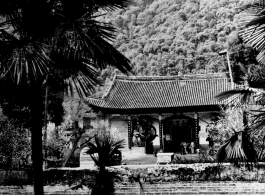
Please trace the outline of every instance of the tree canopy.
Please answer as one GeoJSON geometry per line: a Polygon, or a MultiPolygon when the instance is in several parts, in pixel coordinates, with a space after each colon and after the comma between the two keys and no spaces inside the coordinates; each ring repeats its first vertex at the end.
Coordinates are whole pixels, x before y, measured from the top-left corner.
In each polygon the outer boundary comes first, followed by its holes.
{"type": "Polygon", "coordinates": [[[21,91],[25,90],[23,96],[29,97],[30,128],[31,134],[34,186],[34,193],[38,195],[43,194],[42,145],[43,101],[43,88],[47,86],[50,82],[61,81],[67,86],[70,91],[76,90],[80,96],[90,94],[97,82],[98,71],[109,66],[114,66],[124,73],[128,73],[131,69],[130,62],[127,58],[112,46],[111,41],[113,41],[115,28],[114,29],[110,23],[97,20],[101,10],[108,11],[126,7],[130,0],[112,0],[106,1],[100,0],[96,1],[82,0],[78,1],[66,0],[2,0],[0,4],[0,85],[7,89],[9,86],[15,86],[21,91]]]}
{"type": "Polygon", "coordinates": [[[228,70],[225,63],[223,57],[218,55],[218,52],[229,47],[229,42],[230,38],[237,29],[241,17],[241,13],[237,13],[235,9],[246,1],[240,0],[214,0],[210,1],[194,0],[186,0],[182,1],[168,0],[144,1],[134,0],[130,6],[124,10],[119,10],[102,16],[102,21],[111,22],[117,29],[116,37],[114,46],[127,57],[131,60],[133,67],[133,72],[137,75],[176,75],[180,72],[185,74],[204,73],[223,72],[228,70]]]}

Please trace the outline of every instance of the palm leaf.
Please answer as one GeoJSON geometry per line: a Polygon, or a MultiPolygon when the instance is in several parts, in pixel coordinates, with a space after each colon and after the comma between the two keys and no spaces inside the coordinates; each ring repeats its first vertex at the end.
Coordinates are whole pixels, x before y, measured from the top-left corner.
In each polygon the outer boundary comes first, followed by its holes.
{"type": "Polygon", "coordinates": [[[231,162],[246,161],[247,157],[243,149],[242,144],[242,138],[240,134],[242,134],[242,132],[240,133],[236,133],[221,147],[218,151],[216,155],[216,158],[219,163],[221,162],[225,162],[227,160],[231,162]]]}
{"type": "Polygon", "coordinates": [[[98,1],[84,1],[74,2],[69,0],[61,1],[49,0],[51,1],[40,1],[37,3],[34,1],[18,1],[14,0],[8,1],[4,0],[0,2],[0,15],[3,17],[0,23],[0,28],[1,32],[0,37],[1,54],[0,59],[6,66],[2,65],[1,69],[2,77],[6,76],[17,82],[24,80],[30,80],[34,81],[38,78],[45,78],[47,74],[51,74],[56,77],[55,74],[63,74],[58,76],[66,79],[66,83],[70,92],[77,91],[79,95],[86,96],[92,91],[97,82],[98,73],[99,69],[103,69],[110,65],[117,67],[122,73],[128,73],[131,69],[130,61],[119,52],[109,43],[114,37],[115,30],[111,25],[97,21],[97,17],[96,12],[101,8],[108,10],[123,8],[129,1],[122,0],[98,1]],[[31,53],[34,49],[36,53],[31,53]],[[80,10],[76,12],[72,10],[80,10]]]}
{"type": "Polygon", "coordinates": [[[221,93],[220,93],[214,97],[217,98],[219,100],[223,100],[239,94],[240,95],[248,94],[249,92],[248,90],[242,89],[232,89],[234,90],[225,91],[221,93]]]}
{"type": "Polygon", "coordinates": [[[251,91],[244,89],[232,89],[234,90],[225,91],[215,96],[216,99],[220,101],[223,100],[227,100],[227,106],[231,106],[232,105],[237,106],[241,106],[241,105],[249,102],[251,95],[251,91]]]}
{"type": "Polygon", "coordinates": [[[24,81],[27,80],[35,81],[41,78],[48,73],[51,67],[52,61],[46,53],[46,49],[45,45],[28,41],[24,44],[24,40],[17,40],[17,43],[11,44],[0,42],[1,47],[0,54],[1,52],[0,61],[2,62],[0,66],[1,78],[6,77],[10,78],[18,83],[21,83],[23,79],[24,81]],[[4,47],[6,51],[2,51],[4,47]]]}
{"type": "Polygon", "coordinates": [[[88,147],[90,148],[88,152],[95,163],[98,167],[107,166],[111,166],[113,162],[114,154],[118,152],[120,149],[124,148],[125,141],[123,140],[115,141],[109,136],[101,136],[103,137],[96,136],[95,139],[95,143],[90,142],[89,144],[88,142],[88,147]],[[96,155],[94,154],[97,153],[96,155]]]}
{"type": "Polygon", "coordinates": [[[235,164],[236,165],[240,162],[256,162],[257,158],[256,152],[248,134],[245,131],[237,132],[222,146],[221,146],[216,155],[216,158],[219,163],[229,161],[235,164]]]}
{"type": "Polygon", "coordinates": [[[68,60],[72,58],[76,60],[82,58],[87,60],[86,64],[87,63],[93,64],[97,68],[103,69],[110,65],[116,67],[124,73],[129,73],[127,72],[131,70],[130,61],[119,52],[108,42],[103,39],[109,39],[113,38],[114,29],[107,25],[101,25],[103,24],[92,20],[82,21],[84,20],[80,20],[73,23],[69,23],[62,25],[60,29],[57,30],[57,34],[54,40],[54,50],[60,53],[68,60]]]}
{"type": "Polygon", "coordinates": [[[264,5],[259,3],[255,3],[251,4],[248,4],[241,9],[249,14],[246,16],[242,22],[242,26],[240,31],[240,35],[246,43],[250,44],[253,47],[258,50],[259,54],[257,57],[257,60],[262,63],[264,63],[265,61],[264,55],[265,43],[265,22],[264,17],[265,19],[265,14],[264,5]]]}
{"type": "Polygon", "coordinates": [[[263,110],[254,110],[256,111],[251,111],[252,115],[250,118],[250,123],[251,123],[250,127],[250,131],[253,133],[255,133],[259,131],[263,130],[263,129],[265,126],[265,111],[263,110]]]}
{"type": "Polygon", "coordinates": [[[255,66],[250,69],[249,73],[247,73],[247,78],[248,86],[252,88],[261,88],[259,89],[265,88],[265,83],[264,79],[265,75],[265,70],[263,65],[257,65],[259,66],[255,66]]]}

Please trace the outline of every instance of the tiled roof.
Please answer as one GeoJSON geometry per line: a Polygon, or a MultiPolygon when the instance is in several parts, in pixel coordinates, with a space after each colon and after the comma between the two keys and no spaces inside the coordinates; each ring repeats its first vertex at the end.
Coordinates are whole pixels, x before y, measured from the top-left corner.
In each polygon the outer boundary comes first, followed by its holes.
{"type": "Polygon", "coordinates": [[[220,102],[214,98],[217,94],[231,89],[231,84],[225,76],[220,77],[188,78],[172,76],[166,77],[154,76],[156,77],[119,76],[116,76],[107,94],[101,99],[96,99],[88,98],[88,103],[99,108],[118,109],[131,109],[154,108],[169,108],[182,107],[195,106],[218,105],[226,102],[220,102]]]}

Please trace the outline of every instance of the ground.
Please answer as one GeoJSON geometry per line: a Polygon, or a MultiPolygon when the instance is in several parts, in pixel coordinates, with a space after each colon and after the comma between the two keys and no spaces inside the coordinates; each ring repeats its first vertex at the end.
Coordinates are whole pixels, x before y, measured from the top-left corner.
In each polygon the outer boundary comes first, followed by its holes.
{"type": "MultiPolygon", "coordinates": [[[[127,152],[129,153],[123,153],[122,156],[122,164],[131,165],[149,164],[156,164],[158,158],[151,154],[143,154],[131,153],[127,152]]],[[[198,158],[198,155],[196,154],[186,154],[188,155],[175,154],[177,158],[182,159],[190,160],[198,158]]]]}
{"type": "Polygon", "coordinates": [[[130,154],[123,154],[122,159],[122,164],[131,165],[150,164],[156,164],[157,159],[158,158],[153,155],[149,154],[132,154],[128,153],[130,154]]]}

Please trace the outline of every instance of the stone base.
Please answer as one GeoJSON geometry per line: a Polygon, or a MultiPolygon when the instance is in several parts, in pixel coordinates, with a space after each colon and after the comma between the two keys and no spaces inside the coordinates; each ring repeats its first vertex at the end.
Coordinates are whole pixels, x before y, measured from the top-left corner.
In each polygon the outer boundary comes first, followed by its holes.
{"type": "Polygon", "coordinates": [[[145,147],[132,147],[131,149],[127,148],[122,149],[121,152],[124,153],[139,154],[146,154],[145,151],[145,147]]]}
{"type": "Polygon", "coordinates": [[[81,156],[80,157],[80,168],[85,168],[94,167],[95,165],[94,161],[93,160],[89,154],[81,156]]]}
{"type": "Polygon", "coordinates": [[[166,164],[171,163],[173,159],[174,153],[157,153],[157,164],[166,164]]]}
{"type": "Polygon", "coordinates": [[[90,148],[86,147],[85,148],[84,147],[80,153],[80,168],[90,168],[95,166],[95,164],[93,160],[89,154],[87,154],[87,152],[89,149],[90,148]]]}

